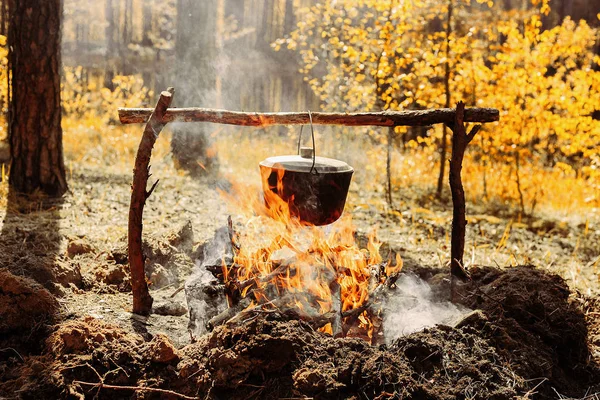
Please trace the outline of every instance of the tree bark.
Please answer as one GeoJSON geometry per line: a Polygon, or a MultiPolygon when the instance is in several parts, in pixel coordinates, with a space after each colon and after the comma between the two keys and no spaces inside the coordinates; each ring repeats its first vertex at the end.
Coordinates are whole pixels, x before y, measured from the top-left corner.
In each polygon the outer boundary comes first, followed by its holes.
{"type": "Polygon", "coordinates": [[[115,42],[114,38],[115,32],[115,20],[114,15],[113,0],[105,0],[105,18],[107,22],[105,31],[106,45],[105,59],[106,65],[105,64],[104,86],[112,91],[114,87],[113,79],[115,74],[111,59],[114,55],[115,47],[115,42]]]}
{"type": "MultiPolygon", "coordinates": [[[[445,95],[446,99],[444,107],[449,108],[451,103],[450,82],[450,76],[451,72],[450,67],[450,36],[452,32],[453,2],[453,0],[448,0],[447,24],[446,27],[446,51],[445,73],[444,77],[445,95]]],[[[443,183],[445,172],[445,168],[447,148],[447,129],[444,125],[442,135],[440,153],[440,169],[438,179],[437,191],[436,196],[441,199],[443,192],[443,183]]]]}
{"type": "Polygon", "coordinates": [[[62,6],[61,0],[11,0],[9,6],[11,19],[9,26],[9,58],[11,78],[11,100],[9,116],[9,132],[12,161],[9,182],[18,192],[29,193],[40,190],[49,195],[59,197],[67,191],[62,142],[60,82],[61,54],[60,50],[62,6]]]}

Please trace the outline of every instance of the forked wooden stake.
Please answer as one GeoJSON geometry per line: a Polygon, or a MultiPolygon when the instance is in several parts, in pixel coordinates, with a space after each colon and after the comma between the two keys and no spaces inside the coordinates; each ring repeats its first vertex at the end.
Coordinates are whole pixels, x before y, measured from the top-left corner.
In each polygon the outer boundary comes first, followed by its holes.
{"type": "Polygon", "coordinates": [[[152,193],[158,182],[154,183],[150,190],[146,189],[149,176],[149,164],[153,147],[159,134],[166,124],[163,119],[166,111],[171,104],[174,91],[173,87],[163,91],[154,110],[147,123],[137,152],[133,174],[132,190],[129,214],[128,239],[128,250],[133,298],[133,313],[141,315],[149,315],[152,308],[153,300],[149,293],[145,272],[145,261],[142,250],[143,210],[147,199],[152,193]]]}
{"type": "Polygon", "coordinates": [[[461,174],[465,150],[474,137],[481,128],[481,125],[475,125],[467,135],[464,123],[464,116],[465,106],[463,102],[458,102],[456,109],[455,120],[453,124],[448,125],[453,132],[452,151],[450,164],[449,179],[453,205],[453,215],[451,239],[451,275],[464,281],[469,278],[469,274],[464,267],[463,260],[465,241],[466,225],[466,217],[465,196],[461,174]]]}

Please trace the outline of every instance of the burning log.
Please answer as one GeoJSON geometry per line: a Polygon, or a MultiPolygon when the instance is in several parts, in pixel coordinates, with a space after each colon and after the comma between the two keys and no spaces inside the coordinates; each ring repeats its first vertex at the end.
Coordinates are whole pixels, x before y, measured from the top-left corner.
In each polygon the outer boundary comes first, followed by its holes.
{"type": "MultiPolygon", "coordinates": [[[[361,314],[374,306],[377,302],[381,302],[382,298],[385,294],[387,290],[393,287],[399,276],[401,271],[398,271],[392,275],[388,276],[384,282],[379,284],[370,292],[369,297],[361,306],[346,311],[342,313],[342,316],[345,320],[347,318],[351,320],[358,318],[361,314]]],[[[375,266],[375,268],[379,268],[379,266],[375,266]]]]}
{"type": "Polygon", "coordinates": [[[222,325],[240,313],[245,309],[250,306],[252,302],[251,298],[246,297],[240,300],[237,304],[232,307],[230,307],[220,313],[209,320],[206,326],[207,330],[212,330],[216,327],[222,325]]]}
{"type": "Polygon", "coordinates": [[[231,287],[241,292],[247,288],[253,285],[257,285],[263,283],[267,283],[279,276],[287,274],[289,272],[293,272],[294,268],[290,268],[290,264],[282,264],[270,273],[264,276],[251,278],[241,282],[233,281],[230,284],[231,287]]]}
{"type": "MultiPolygon", "coordinates": [[[[383,126],[387,127],[404,126],[426,126],[439,123],[452,124],[455,119],[456,110],[449,108],[443,109],[352,113],[312,113],[312,123],[318,125],[371,126],[383,126]]],[[[175,122],[208,122],[232,125],[262,127],[276,125],[305,125],[310,123],[309,112],[262,113],[252,112],[241,112],[201,108],[170,108],[162,118],[162,123],[175,122]]],[[[490,108],[470,108],[465,110],[464,121],[483,123],[499,121],[499,110],[490,108]]],[[[145,108],[118,108],[120,122],[124,124],[143,123],[147,121],[153,110],[145,108]]]]}
{"type": "Polygon", "coordinates": [[[342,309],[341,288],[338,282],[337,283],[337,276],[329,285],[331,290],[332,302],[331,322],[332,332],[333,337],[342,337],[344,334],[342,323],[342,317],[341,313],[342,309]]]}
{"type": "Polygon", "coordinates": [[[314,329],[318,329],[334,321],[337,317],[336,312],[332,311],[322,314],[311,314],[294,308],[290,308],[290,304],[293,304],[299,300],[295,295],[287,295],[266,303],[258,305],[246,310],[239,312],[223,313],[219,317],[214,319],[215,324],[213,327],[223,323],[232,324],[241,324],[255,317],[260,314],[271,313],[276,315],[283,320],[301,320],[311,325],[314,329]],[[226,319],[231,313],[235,313],[230,319],[226,319]]]}

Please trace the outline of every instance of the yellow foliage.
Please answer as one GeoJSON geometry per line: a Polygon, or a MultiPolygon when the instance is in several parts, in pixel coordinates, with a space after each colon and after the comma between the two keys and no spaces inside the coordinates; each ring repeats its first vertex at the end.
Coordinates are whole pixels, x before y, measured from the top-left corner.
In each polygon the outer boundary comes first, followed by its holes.
{"type": "MultiPolygon", "coordinates": [[[[597,66],[600,61],[593,51],[599,32],[585,23],[565,19],[562,24],[548,30],[542,30],[542,17],[550,12],[549,0],[532,0],[533,8],[505,11],[501,4],[480,0],[474,5],[468,0],[419,0],[407,2],[396,0],[340,0],[333,2],[323,2],[305,10],[296,30],[273,45],[277,49],[285,46],[298,52],[302,60],[302,72],[322,102],[322,109],[334,111],[421,109],[444,106],[446,98],[445,75],[447,66],[450,70],[448,89],[453,103],[463,99],[468,105],[499,108],[501,115],[501,122],[486,125],[468,151],[488,166],[497,163],[503,164],[504,181],[514,181],[517,159],[523,172],[534,168],[564,175],[568,168],[587,180],[592,188],[600,188],[600,121],[592,119],[592,113],[600,108],[600,73],[597,66]],[[450,35],[447,30],[449,3],[453,4],[450,35]]],[[[430,155],[437,151],[442,130],[436,129],[407,147],[426,150],[430,155]]],[[[525,185],[525,197],[540,196],[536,185],[525,185]]],[[[376,168],[384,168],[385,157],[379,157],[376,168]]],[[[380,130],[377,143],[386,142],[380,130]]],[[[396,135],[403,135],[405,131],[396,130],[396,135]]],[[[515,191],[507,191],[515,199],[515,191]]]]}
{"type": "MultiPolygon", "coordinates": [[[[122,126],[118,121],[117,108],[122,107],[141,107],[148,106],[153,93],[143,86],[143,82],[140,76],[116,76],[113,80],[114,90],[103,88],[101,83],[85,76],[83,68],[64,68],[62,85],[63,127],[63,142],[69,171],[81,163],[94,166],[102,166],[116,169],[121,171],[130,170],[141,135],[140,125],[122,126]]],[[[161,159],[169,152],[168,146],[163,141],[159,141],[153,158],[161,159]]]]}

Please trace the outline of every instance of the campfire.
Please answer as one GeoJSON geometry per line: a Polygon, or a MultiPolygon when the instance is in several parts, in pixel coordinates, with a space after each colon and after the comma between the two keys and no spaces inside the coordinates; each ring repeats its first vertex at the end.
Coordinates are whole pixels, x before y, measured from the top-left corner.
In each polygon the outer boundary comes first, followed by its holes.
{"type": "MultiPolygon", "coordinates": [[[[263,313],[279,313],[282,319],[301,319],[319,330],[337,337],[360,337],[371,343],[382,343],[384,339],[382,321],[382,302],[384,293],[394,285],[402,266],[402,260],[398,254],[380,254],[381,243],[377,239],[375,231],[370,234],[365,249],[359,246],[352,220],[347,213],[331,225],[317,226],[296,217],[294,199],[284,200],[273,191],[265,190],[263,195],[250,198],[246,193],[261,192],[243,185],[235,185],[233,190],[221,194],[242,218],[234,224],[231,218],[227,227],[220,230],[204,249],[204,257],[186,286],[191,319],[191,331],[193,337],[224,323],[240,324],[263,313]]],[[[285,171],[262,169],[263,188],[276,186],[282,194],[286,182],[285,171]],[[268,182],[273,175],[277,176],[277,182],[268,182]]]]}

